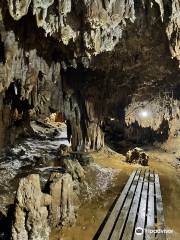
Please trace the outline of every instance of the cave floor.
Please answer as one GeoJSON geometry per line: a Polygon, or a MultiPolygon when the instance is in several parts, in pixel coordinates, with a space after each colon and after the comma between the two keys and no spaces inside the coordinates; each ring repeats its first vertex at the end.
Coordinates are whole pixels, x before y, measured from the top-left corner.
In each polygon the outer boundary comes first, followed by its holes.
{"type": "MultiPolygon", "coordinates": [[[[77,212],[77,220],[74,226],[70,227],[65,227],[61,230],[52,231],[50,240],[92,240],[98,230],[106,215],[116,198],[121,192],[127,181],[129,176],[133,170],[140,167],[140,165],[134,164],[126,164],[124,155],[118,153],[105,146],[103,150],[91,154],[95,162],[85,168],[87,186],[81,194],[81,205],[77,212]]],[[[68,144],[66,137],[66,130],[64,125],[53,128],[45,128],[36,124],[32,127],[39,133],[39,137],[33,139],[29,138],[19,142],[15,147],[9,149],[7,153],[1,156],[0,163],[0,170],[1,174],[0,181],[0,210],[13,203],[15,193],[18,186],[18,179],[31,172],[40,174],[42,183],[46,181],[51,171],[59,168],[58,163],[54,160],[57,149],[61,143],[68,144]]],[[[149,168],[158,172],[160,177],[161,188],[163,200],[165,219],[167,228],[174,230],[174,233],[168,236],[168,240],[179,240],[180,238],[180,177],[180,166],[179,161],[174,157],[178,146],[177,142],[173,153],[168,152],[156,147],[146,147],[142,148],[150,155],[149,166],[143,168],[149,168]]]]}
{"type": "MultiPolygon", "coordinates": [[[[117,196],[122,190],[127,181],[130,174],[134,169],[140,167],[138,164],[129,164],[125,163],[125,157],[122,155],[107,149],[92,154],[96,164],[104,171],[104,175],[102,174],[100,178],[91,174],[87,177],[87,182],[92,183],[93,189],[96,184],[97,190],[96,196],[90,200],[84,201],[79,210],[77,216],[77,222],[73,227],[65,228],[61,231],[52,233],[51,240],[92,240],[117,196]],[[109,176],[108,172],[111,172],[111,176],[109,176]],[[107,185],[107,180],[111,179],[107,185]],[[93,181],[94,176],[96,180],[93,181]],[[104,186],[104,189],[101,187],[104,186]]],[[[159,172],[161,187],[164,209],[166,228],[173,230],[173,234],[168,234],[167,239],[172,240],[180,240],[180,218],[179,220],[180,212],[180,169],[174,160],[174,154],[168,153],[156,148],[148,147],[146,150],[150,157],[149,166],[145,167],[159,172]]]]}

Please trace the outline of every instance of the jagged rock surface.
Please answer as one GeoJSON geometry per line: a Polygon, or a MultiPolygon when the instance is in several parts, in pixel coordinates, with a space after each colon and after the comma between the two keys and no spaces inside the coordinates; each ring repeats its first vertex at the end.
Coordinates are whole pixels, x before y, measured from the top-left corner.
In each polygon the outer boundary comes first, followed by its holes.
{"type": "Polygon", "coordinates": [[[171,97],[167,96],[166,98],[160,98],[152,99],[152,101],[148,102],[149,101],[139,102],[133,101],[133,103],[129,105],[127,109],[126,110],[126,121],[127,125],[129,125],[136,121],[140,124],[139,125],[143,127],[143,128],[150,127],[155,130],[157,130],[160,126],[162,122],[162,119],[166,120],[170,122],[174,119],[179,119],[180,117],[180,108],[179,101],[175,100],[171,97]],[[143,116],[144,111],[147,115],[143,116]]]}
{"type": "Polygon", "coordinates": [[[75,197],[76,199],[75,193],[73,189],[73,182],[72,177],[70,174],[52,173],[48,182],[50,194],[52,198],[51,204],[49,210],[50,214],[49,216],[51,225],[55,227],[59,226],[60,225],[72,225],[75,221],[75,197]]]}
{"type": "Polygon", "coordinates": [[[70,152],[71,148],[64,144],[61,144],[58,149],[59,150],[57,150],[59,155],[61,156],[59,157],[70,156],[70,152]]]}
{"type": "MultiPolygon", "coordinates": [[[[123,30],[125,29],[128,21],[134,23],[137,17],[136,8],[136,4],[134,0],[124,1],[126,0],[113,0],[109,1],[105,0],[87,0],[79,1],[77,0],[73,2],[71,0],[65,1],[64,0],[55,2],[54,0],[46,1],[48,0],[40,1],[32,0],[16,1],[8,0],[7,2],[11,16],[16,20],[18,20],[27,14],[31,4],[32,6],[32,11],[36,18],[37,26],[43,28],[46,35],[51,35],[61,41],[66,45],[72,40],[76,42],[79,38],[83,38],[84,46],[89,56],[92,54],[97,54],[101,52],[113,50],[116,45],[121,39],[123,30]],[[84,27],[82,33],[82,23],[89,28],[84,27]],[[82,12],[82,18],[79,16],[82,12]]],[[[173,0],[168,2],[161,0],[154,1],[139,1],[139,3],[147,12],[148,5],[152,7],[156,3],[159,8],[161,20],[166,22],[166,31],[169,39],[172,56],[177,58],[179,60],[179,16],[180,5],[178,0],[173,0]],[[165,17],[169,14],[168,9],[172,9],[168,19],[165,17]]]]}
{"type": "Polygon", "coordinates": [[[137,147],[133,149],[128,151],[126,154],[126,162],[131,163],[136,163],[140,164],[144,166],[147,166],[148,164],[149,157],[141,148],[137,148],[137,147]]]}
{"type": "Polygon", "coordinates": [[[16,197],[15,202],[15,213],[14,220],[12,228],[12,239],[17,240],[21,239],[26,240],[32,239],[33,240],[48,240],[49,238],[50,229],[48,223],[48,212],[47,207],[51,202],[51,196],[47,194],[41,192],[40,184],[39,175],[32,174],[27,177],[20,180],[19,186],[16,197]]]}
{"type": "Polygon", "coordinates": [[[42,57],[38,55],[37,49],[24,49],[22,46],[20,47],[14,31],[10,30],[6,32],[2,21],[0,25],[1,39],[3,42],[3,49],[0,50],[0,56],[4,50],[4,63],[0,63],[0,109],[1,115],[0,119],[1,146],[6,140],[11,143],[22,133],[22,129],[18,126],[21,121],[21,126],[26,125],[27,128],[30,112],[31,109],[31,115],[40,115],[45,116],[49,114],[49,108],[54,109],[54,111],[62,112],[63,106],[60,70],[60,63],[52,61],[50,64],[42,57]]]}
{"type": "MultiPolygon", "coordinates": [[[[180,3],[178,0],[174,0],[173,2],[172,0],[171,11],[171,15],[169,19],[171,20],[168,22],[166,30],[167,34],[170,44],[170,50],[173,58],[176,58],[179,62],[180,60],[180,33],[179,35],[180,27],[180,14],[179,16],[180,8],[180,3]]],[[[163,11],[164,12],[163,8],[163,6],[161,12],[163,11]]],[[[161,5],[163,5],[162,2],[161,5]]],[[[164,14],[163,12],[163,16],[164,14]]]]}
{"type": "MultiPolygon", "coordinates": [[[[73,225],[76,219],[76,215],[75,211],[79,204],[78,194],[74,189],[74,184],[72,176],[68,173],[59,173],[55,172],[51,174],[51,175],[47,183],[46,189],[49,194],[43,193],[41,191],[39,175],[35,174],[32,174],[20,180],[15,200],[15,209],[13,221],[12,226],[12,239],[15,240],[19,239],[30,240],[28,239],[37,240],[44,240],[49,239],[50,227],[57,227],[61,225],[73,225]]],[[[76,170],[74,167],[74,173],[78,174],[80,168],[76,167],[76,170]]],[[[81,178],[85,175],[82,176],[83,172],[81,172],[81,178]]]]}
{"type": "Polygon", "coordinates": [[[97,116],[95,116],[95,111],[93,105],[84,98],[80,96],[75,93],[67,93],[64,100],[65,112],[65,116],[68,121],[67,122],[67,126],[69,130],[68,133],[68,138],[71,139],[72,147],[73,150],[77,151],[81,151],[98,150],[102,147],[104,146],[104,136],[103,131],[102,131],[100,126],[100,122],[97,116]],[[73,136],[72,138],[70,137],[73,136]]]}
{"type": "Polygon", "coordinates": [[[71,175],[73,179],[74,180],[82,182],[83,181],[85,177],[85,173],[84,170],[78,161],[79,160],[73,159],[72,159],[69,157],[64,157],[62,158],[61,159],[61,163],[62,165],[69,174],[71,174],[71,175]]]}

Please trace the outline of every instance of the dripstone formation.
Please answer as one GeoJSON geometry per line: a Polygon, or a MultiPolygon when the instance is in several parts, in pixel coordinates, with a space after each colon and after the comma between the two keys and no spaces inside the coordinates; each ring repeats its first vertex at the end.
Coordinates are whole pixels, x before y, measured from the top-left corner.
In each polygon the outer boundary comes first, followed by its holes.
{"type": "MultiPolygon", "coordinates": [[[[31,124],[31,119],[42,121],[52,113],[56,113],[67,126],[67,136],[71,146],[71,157],[67,147],[61,146],[59,150],[59,161],[65,169],[64,173],[56,172],[50,176],[46,191],[41,190],[39,176],[34,174],[20,180],[20,182],[15,201],[15,213],[12,225],[12,240],[22,239],[45,240],[49,238],[50,226],[55,227],[65,224],[72,224],[75,218],[74,191],[74,183],[84,181],[84,170],[76,159],[76,155],[84,166],[92,160],[88,152],[100,150],[104,145],[107,136],[113,136],[114,142],[123,141],[139,144],[154,143],[164,143],[171,138],[175,138],[179,135],[180,105],[180,4],[180,0],[36,0],[0,0],[0,151],[5,147],[15,143],[20,136],[26,137],[34,134],[31,124]]],[[[146,166],[149,158],[135,149],[135,159],[133,151],[128,154],[127,158],[129,162],[136,161],[146,166]]]]}
{"type": "MultiPolygon", "coordinates": [[[[77,207],[78,202],[78,198],[77,194],[74,190],[75,183],[73,182],[72,176],[68,173],[63,174],[63,173],[54,172],[51,175],[47,183],[46,192],[48,191],[48,193],[43,193],[40,186],[40,179],[38,174],[32,174],[24,178],[20,179],[19,185],[15,199],[15,203],[11,233],[11,240],[26,240],[30,239],[35,240],[44,240],[49,239],[50,233],[52,228],[59,227],[65,225],[69,226],[75,223],[76,217],[75,211],[77,207]]],[[[78,182],[75,184],[78,185],[78,182]]]]}
{"type": "Polygon", "coordinates": [[[31,175],[26,178],[22,178],[20,181],[19,186],[16,197],[15,212],[14,221],[12,229],[12,239],[15,240],[22,239],[26,240],[30,239],[45,240],[49,239],[50,228],[48,224],[48,212],[47,207],[51,202],[51,196],[47,194],[41,192],[40,184],[39,175],[31,175]]]}
{"type": "Polygon", "coordinates": [[[50,176],[49,183],[50,195],[52,196],[52,200],[49,211],[50,211],[50,221],[52,226],[56,227],[60,225],[70,225],[74,223],[75,221],[75,217],[74,204],[73,199],[74,199],[73,195],[75,194],[73,190],[73,182],[72,178],[70,174],[66,174],[54,173],[50,176]]]}

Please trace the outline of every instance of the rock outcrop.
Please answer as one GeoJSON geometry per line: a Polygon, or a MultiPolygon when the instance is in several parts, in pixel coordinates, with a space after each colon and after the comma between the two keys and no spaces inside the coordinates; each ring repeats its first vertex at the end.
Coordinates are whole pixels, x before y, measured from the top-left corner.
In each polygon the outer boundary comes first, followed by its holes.
{"type": "MultiPolygon", "coordinates": [[[[103,132],[101,128],[101,123],[97,115],[96,117],[96,112],[93,105],[86,100],[86,97],[80,96],[82,95],[77,93],[77,94],[73,92],[73,89],[70,91],[67,89],[68,93],[66,95],[64,100],[65,112],[65,117],[67,120],[68,137],[71,141],[73,151],[83,151],[98,150],[102,147],[104,146],[104,136],[103,132]]],[[[68,88],[70,88],[70,86],[65,87],[68,88]]]]}
{"type": "Polygon", "coordinates": [[[47,206],[51,204],[51,196],[47,194],[41,192],[40,184],[39,175],[32,174],[27,177],[20,180],[19,186],[16,197],[15,202],[15,211],[14,220],[12,228],[12,240],[18,240],[20,239],[27,240],[31,239],[36,240],[44,240],[49,239],[50,228],[48,224],[48,213],[47,206]]]}
{"type": "Polygon", "coordinates": [[[126,162],[131,163],[135,163],[145,166],[149,165],[148,164],[149,156],[142,150],[144,149],[138,148],[137,147],[133,149],[128,151],[126,154],[126,162]]]}
{"type": "Polygon", "coordinates": [[[86,152],[76,152],[78,153],[73,153],[73,158],[77,159],[78,161],[81,165],[82,166],[87,166],[91,165],[94,161],[93,157],[91,156],[92,155],[86,152]]]}
{"type": "Polygon", "coordinates": [[[166,97],[158,97],[153,99],[149,101],[144,101],[140,102],[138,101],[134,101],[130,104],[126,110],[125,116],[125,120],[128,127],[126,133],[129,139],[133,138],[137,140],[144,138],[143,141],[145,143],[151,141],[158,141],[163,142],[169,138],[175,135],[178,129],[177,125],[179,121],[180,115],[180,104],[178,100],[174,100],[172,95],[170,96],[167,95],[166,97]]]}
{"type": "Polygon", "coordinates": [[[51,226],[56,227],[60,225],[72,225],[75,221],[76,217],[75,216],[75,199],[77,198],[73,189],[73,182],[72,177],[70,174],[52,173],[50,177],[48,182],[50,194],[52,198],[52,200],[49,209],[50,215],[49,215],[51,226]]]}
{"type": "MultiPolygon", "coordinates": [[[[180,19],[179,15],[180,3],[178,0],[173,0],[175,1],[171,1],[171,15],[167,24],[166,30],[167,34],[170,44],[170,50],[173,58],[176,58],[179,62],[180,60],[180,39],[179,35],[180,27],[180,19]]],[[[160,1],[160,6],[161,14],[165,15],[166,13],[163,8],[163,1],[160,1]]],[[[169,4],[170,6],[170,3],[169,4]]],[[[165,5],[166,7],[166,4],[165,5]]]]}
{"type": "Polygon", "coordinates": [[[76,54],[79,54],[78,50],[79,42],[82,37],[84,47],[89,57],[92,54],[98,54],[105,51],[112,51],[117,44],[121,40],[123,32],[129,22],[134,23],[138,15],[137,9],[141,6],[147,14],[148,9],[154,6],[159,8],[161,21],[165,21],[167,35],[169,39],[169,43],[171,51],[173,57],[176,57],[179,61],[179,19],[178,14],[180,6],[178,0],[172,0],[168,2],[162,0],[150,1],[140,1],[136,4],[134,0],[127,1],[123,0],[103,1],[105,0],[95,0],[81,1],[77,0],[73,2],[70,0],[66,1],[62,0],[57,2],[53,0],[49,1],[41,1],[31,0],[17,1],[7,0],[9,11],[14,20],[19,20],[28,13],[28,10],[32,12],[36,17],[36,22],[38,27],[42,27],[44,29],[45,35],[50,35],[67,45],[72,41],[76,43],[77,47],[76,50],[76,54]],[[169,13],[169,8],[172,11],[169,13]]]}
{"type": "Polygon", "coordinates": [[[78,161],[79,160],[73,159],[72,159],[69,157],[64,157],[60,159],[61,164],[64,169],[72,176],[73,180],[80,181],[81,183],[84,179],[85,177],[85,173],[84,170],[78,161]]]}
{"type": "MultiPolygon", "coordinates": [[[[12,226],[12,239],[15,240],[23,239],[24,240],[44,240],[49,239],[49,236],[51,228],[58,227],[64,225],[71,225],[75,223],[76,217],[76,210],[79,205],[78,192],[74,190],[75,183],[77,186],[78,182],[74,183],[72,176],[68,173],[61,173],[55,172],[51,174],[45,189],[48,194],[41,191],[39,175],[35,174],[32,174],[20,180],[15,200],[15,209],[12,226]]],[[[74,169],[75,172],[78,169],[74,169]]]]}
{"type": "MultiPolygon", "coordinates": [[[[5,31],[5,24],[2,20],[2,13],[0,10],[0,33],[2,44],[3,42],[4,60],[0,64],[0,97],[1,101],[0,106],[1,115],[0,120],[1,130],[1,141],[4,142],[5,134],[7,141],[13,142],[13,138],[15,139],[22,131],[17,129],[19,124],[28,126],[29,116],[29,112],[33,109],[32,113],[36,115],[45,115],[49,114],[49,108],[56,110],[54,111],[62,112],[62,92],[61,87],[60,64],[53,61],[49,64],[47,62],[43,57],[40,57],[36,48],[28,49],[19,45],[19,41],[14,31],[12,30],[5,31]],[[15,132],[13,137],[7,137],[11,131],[15,132]],[[18,131],[14,131],[15,127],[18,131]]],[[[21,10],[21,6],[20,6],[15,9],[19,12],[21,10]]],[[[27,38],[25,44],[29,45],[27,38]]],[[[21,35],[23,39],[26,36],[21,35]]],[[[22,3],[18,3],[25,7],[22,3]]],[[[32,44],[35,39],[30,43],[32,44]]]]}

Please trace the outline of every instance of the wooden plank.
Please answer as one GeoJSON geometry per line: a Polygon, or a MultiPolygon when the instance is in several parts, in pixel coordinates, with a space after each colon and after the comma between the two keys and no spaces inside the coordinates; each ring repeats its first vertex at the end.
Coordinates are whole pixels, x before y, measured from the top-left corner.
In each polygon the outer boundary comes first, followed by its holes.
{"type": "Polygon", "coordinates": [[[134,179],[137,173],[138,174],[140,173],[137,171],[133,171],[133,172],[130,176],[127,183],[124,188],[114,207],[103,229],[101,233],[98,238],[98,240],[106,240],[108,239],[113,227],[116,220],[126,198],[128,192],[134,179]]]}
{"type": "MultiPolygon", "coordinates": [[[[156,201],[156,205],[157,221],[157,229],[163,229],[165,228],[165,224],[163,210],[162,198],[161,194],[159,178],[158,174],[155,174],[155,185],[156,201]]],[[[159,233],[156,235],[156,239],[159,240],[165,240],[166,238],[166,234],[164,233],[159,233]]]]}
{"type": "Polygon", "coordinates": [[[137,173],[130,188],[124,204],[117,221],[112,233],[110,240],[119,240],[121,237],[123,231],[124,225],[125,227],[126,219],[127,219],[129,210],[131,206],[136,189],[140,175],[140,171],[138,175],[137,173]]]}
{"type": "Polygon", "coordinates": [[[134,228],[136,217],[137,212],[140,201],[142,188],[143,186],[144,176],[140,176],[137,187],[134,198],[132,204],[129,214],[128,219],[126,223],[125,229],[122,238],[122,240],[131,240],[132,238],[134,228]]]}
{"type": "MultiPolygon", "coordinates": [[[[154,182],[155,180],[154,173],[150,173],[149,179],[149,183],[148,200],[147,217],[146,229],[149,230],[155,230],[155,217],[154,200],[155,200],[154,195],[155,194],[154,191],[154,182]]],[[[145,233],[145,239],[147,240],[151,240],[155,239],[155,234],[151,232],[152,233],[146,232],[145,233]]]]}
{"type": "MultiPolygon", "coordinates": [[[[149,171],[146,171],[145,176],[143,187],[140,203],[138,215],[136,224],[135,229],[137,228],[141,228],[143,231],[144,232],[145,223],[146,215],[147,198],[148,190],[148,185],[149,171]]],[[[137,240],[143,240],[144,236],[144,234],[138,235],[135,233],[134,234],[134,238],[132,239],[137,240]]]]}

